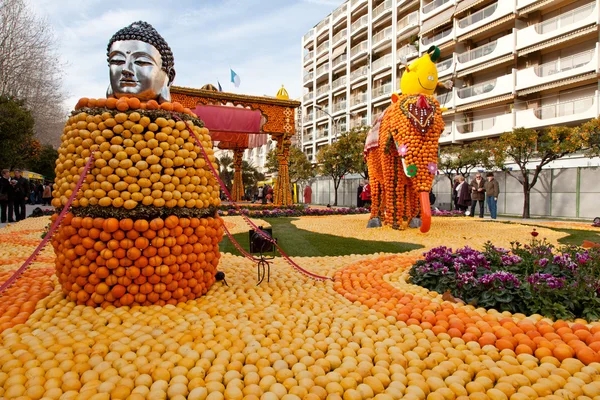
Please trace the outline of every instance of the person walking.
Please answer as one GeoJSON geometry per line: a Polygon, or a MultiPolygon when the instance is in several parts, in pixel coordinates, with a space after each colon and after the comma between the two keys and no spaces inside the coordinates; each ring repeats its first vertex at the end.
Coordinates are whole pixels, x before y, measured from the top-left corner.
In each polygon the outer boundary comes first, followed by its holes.
{"type": "Polygon", "coordinates": [[[257,193],[258,193],[257,197],[258,201],[264,204],[264,186],[259,186],[258,189],[257,193]]]}
{"type": "Polygon", "coordinates": [[[26,202],[31,192],[29,182],[27,179],[22,176],[21,170],[15,168],[14,173],[14,179],[10,182],[13,186],[15,192],[14,205],[14,209],[16,220],[20,221],[26,218],[26,202]]]}
{"type": "Polygon", "coordinates": [[[52,185],[48,182],[46,182],[43,187],[43,196],[42,194],[43,205],[49,206],[51,204],[52,196],[52,185]]]}
{"type": "Polygon", "coordinates": [[[459,184],[459,179],[458,175],[453,178],[452,193],[452,201],[454,205],[454,209],[459,209],[458,204],[458,199],[457,188],[459,184]]]}
{"type": "Polygon", "coordinates": [[[0,182],[0,210],[1,208],[0,222],[3,223],[9,222],[10,223],[14,222],[14,213],[13,209],[14,199],[15,192],[11,182],[10,174],[8,169],[3,169],[1,173],[0,182]]]}
{"type": "Polygon", "coordinates": [[[367,181],[364,186],[361,195],[361,197],[363,201],[363,207],[370,207],[371,205],[371,190],[369,182],[367,181]]]}
{"type": "Polygon", "coordinates": [[[361,195],[363,191],[363,182],[359,182],[359,184],[357,190],[357,207],[363,207],[363,203],[361,195]]]}
{"type": "Polygon", "coordinates": [[[485,182],[480,173],[476,173],[475,178],[471,181],[470,185],[471,191],[471,217],[475,217],[475,210],[478,202],[479,204],[479,218],[484,218],[484,209],[485,191],[484,186],[485,182]]]}
{"type": "Polygon", "coordinates": [[[36,197],[35,195],[36,204],[43,204],[43,196],[44,186],[44,182],[41,181],[37,183],[35,187],[36,197]]]}
{"type": "Polygon", "coordinates": [[[459,183],[456,189],[457,197],[457,206],[460,211],[466,212],[468,208],[471,204],[471,196],[468,184],[466,182],[464,176],[460,175],[458,178],[459,183]]]}
{"type": "Polygon", "coordinates": [[[311,204],[312,202],[312,189],[310,185],[307,185],[304,190],[304,203],[307,204],[311,204]]]}
{"type": "Polygon", "coordinates": [[[492,219],[497,219],[497,200],[500,192],[498,182],[496,181],[492,172],[489,172],[486,174],[487,180],[484,184],[484,188],[488,207],[492,219]]]}

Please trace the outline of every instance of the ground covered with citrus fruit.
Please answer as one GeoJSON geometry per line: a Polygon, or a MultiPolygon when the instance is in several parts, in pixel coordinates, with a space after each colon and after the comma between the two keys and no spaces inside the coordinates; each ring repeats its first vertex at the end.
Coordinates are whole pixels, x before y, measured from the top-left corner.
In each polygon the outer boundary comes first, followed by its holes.
{"type": "MultiPolygon", "coordinates": [[[[53,254],[50,245],[0,300],[0,399],[257,399],[474,399],[597,398],[600,394],[600,323],[552,321],[538,316],[513,315],[446,302],[441,295],[407,283],[409,267],[423,254],[423,249],[400,254],[351,255],[339,257],[298,257],[294,260],[309,271],[335,278],[327,282],[312,281],[294,271],[279,257],[272,263],[270,281],[257,286],[256,269],[250,261],[225,253],[218,268],[226,273],[227,286],[217,281],[203,297],[174,306],[99,308],[80,306],[66,300],[54,274],[53,254]]],[[[426,250],[440,245],[481,247],[488,239],[503,247],[515,240],[527,241],[531,226],[478,221],[466,218],[434,218],[430,234],[422,234],[417,231],[365,230],[366,215],[300,218],[293,223],[300,229],[365,240],[398,241],[423,245],[426,250]]],[[[4,282],[34,249],[49,218],[30,219],[0,230],[0,282],[4,282]]],[[[554,244],[566,234],[538,226],[538,234],[554,244]]],[[[225,217],[225,226],[238,233],[247,229],[240,217],[225,217]]]]}

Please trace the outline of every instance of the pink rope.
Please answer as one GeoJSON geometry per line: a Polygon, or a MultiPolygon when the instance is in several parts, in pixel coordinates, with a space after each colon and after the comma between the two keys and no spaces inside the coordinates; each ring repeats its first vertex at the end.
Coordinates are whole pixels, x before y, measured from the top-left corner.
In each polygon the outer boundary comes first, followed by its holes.
{"type": "Polygon", "coordinates": [[[76,197],[94,161],[94,152],[92,151],[84,167],[83,173],[81,174],[73,192],[57,218],[51,226],[48,232],[34,251],[18,269],[0,286],[0,296],[27,270],[42,250],[43,250],[50,240],[52,236],[58,228],[68,212],[72,203],[76,197]]]}
{"type": "MultiPolygon", "coordinates": [[[[247,224],[251,227],[263,238],[273,244],[282,257],[296,270],[301,273],[310,278],[321,281],[328,280],[333,280],[333,278],[316,274],[309,271],[301,267],[290,258],[277,243],[275,240],[257,226],[242,212],[239,206],[233,199],[221,178],[211,162],[205,149],[201,142],[193,131],[193,125],[188,121],[184,121],[188,126],[190,133],[201,150],[204,158],[208,165],[214,177],[215,177],[228,199],[239,213],[247,224]]],[[[241,247],[229,233],[228,236],[238,251],[241,247]]],[[[173,114],[173,118],[179,121],[183,120],[178,116],[173,114]]],[[[228,232],[226,227],[224,231],[228,232]]],[[[253,261],[255,259],[252,255],[253,261]]]]}

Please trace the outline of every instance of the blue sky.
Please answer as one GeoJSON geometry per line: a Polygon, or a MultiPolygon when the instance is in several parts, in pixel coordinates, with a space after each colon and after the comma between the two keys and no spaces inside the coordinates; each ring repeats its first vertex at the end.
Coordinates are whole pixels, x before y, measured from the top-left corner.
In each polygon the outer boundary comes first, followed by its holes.
{"type": "Polygon", "coordinates": [[[58,53],[66,65],[64,83],[68,98],[64,104],[71,109],[81,97],[105,97],[108,80],[108,70],[106,60],[106,46],[113,33],[134,21],[144,20],[152,24],[166,40],[174,51],[176,75],[175,85],[199,88],[207,83],[215,83],[219,80],[225,91],[258,95],[275,95],[283,83],[293,99],[302,95],[301,72],[301,38],[308,30],[341,4],[343,0],[195,0],[140,1],[88,0],[29,0],[36,13],[47,18],[58,39],[58,53]],[[229,66],[241,77],[241,86],[237,89],[230,83],[229,66]]]}

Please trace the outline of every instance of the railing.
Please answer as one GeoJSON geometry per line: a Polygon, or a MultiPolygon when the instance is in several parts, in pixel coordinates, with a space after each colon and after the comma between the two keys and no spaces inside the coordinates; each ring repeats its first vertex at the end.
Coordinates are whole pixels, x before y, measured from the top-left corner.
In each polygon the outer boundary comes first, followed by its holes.
{"type": "Polygon", "coordinates": [[[366,1],[364,0],[352,0],[351,3],[351,7],[353,7],[357,4],[366,1]]]}
{"type": "Polygon", "coordinates": [[[385,0],[384,2],[375,8],[374,8],[372,12],[373,18],[374,19],[378,18],[381,15],[392,8],[392,1],[390,0],[385,0]]]}
{"type": "Polygon", "coordinates": [[[325,73],[329,72],[329,63],[326,63],[317,68],[316,73],[316,75],[317,77],[325,73]]]}
{"type": "Polygon", "coordinates": [[[314,116],[314,114],[307,114],[303,119],[304,124],[305,123],[314,121],[313,120],[314,116]]]}
{"type": "Polygon", "coordinates": [[[391,94],[392,86],[391,82],[390,82],[377,87],[372,89],[372,98],[376,98],[387,94],[391,94]]]}
{"type": "Polygon", "coordinates": [[[309,101],[313,99],[314,92],[313,94],[313,92],[309,92],[307,93],[303,96],[303,100],[305,101],[309,101]]]}
{"type": "Polygon", "coordinates": [[[335,67],[347,61],[347,54],[345,53],[333,60],[332,65],[334,67],[335,67]]]}
{"type": "Polygon", "coordinates": [[[594,96],[588,97],[560,103],[540,107],[534,110],[534,115],[539,119],[547,119],[568,116],[584,112],[588,110],[594,103],[594,96]]]}
{"type": "Polygon", "coordinates": [[[392,34],[392,27],[388,27],[380,31],[372,37],[372,42],[373,44],[377,44],[383,40],[391,38],[392,34]]]}
{"type": "Polygon", "coordinates": [[[373,61],[371,66],[373,71],[375,71],[381,68],[387,67],[391,66],[392,62],[392,56],[393,55],[389,54],[374,61],[373,61]]]}
{"type": "Polygon", "coordinates": [[[538,34],[544,34],[574,23],[587,17],[595,7],[595,1],[587,4],[565,13],[549,19],[538,23],[535,25],[535,29],[538,34]]]}
{"type": "Polygon", "coordinates": [[[397,32],[398,32],[407,27],[410,25],[413,25],[418,23],[418,11],[416,11],[412,13],[407,15],[401,19],[397,21],[397,32]]]}
{"type": "Polygon", "coordinates": [[[483,57],[492,53],[496,48],[498,43],[498,39],[494,41],[465,52],[458,54],[458,62],[464,63],[483,57]]]}
{"type": "Polygon", "coordinates": [[[367,41],[364,41],[360,43],[352,48],[351,47],[350,56],[353,57],[362,52],[364,52],[368,50],[368,45],[367,41]]]}
{"type": "Polygon", "coordinates": [[[347,126],[345,122],[343,123],[338,123],[338,131],[339,133],[343,133],[347,131],[347,126]]]}
{"type": "Polygon", "coordinates": [[[347,3],[344,3],[344,4],[333,12],[332,17],[333,20],[337,19],[339,16],[346,12],[347,8],[347,3]]]}
{"type": "Polygon", "coordinates": [[[304,74],[304,80],[305,82],[313,79],[314,77],[314,72],[312,71],[309,72],[304,74]]]}
{"type": "Polygon", "coordinates": [[[332,85],[332,89],[337,89],[337,88],[345,85],[347,80],[347,76],[343,76],[333,81],[331,87],[332,85]]]}
{"type": "Polygon", "coordinates": [[[311,51],[306,54],[305,54],[304,58],[304,62],[305,62],[311,59],[314,55],[314,51],[311,51]]]}
{"type": "Polygon", "coordinates": [[[403,56],[408,58],[410,55],[419,53],[418,52],[416,48],[416,47],[410,44],[405,45],[399,49],[397,49],[397,53],[398,59],[403,56]]]}
{"type": "Polygon", "coordinates": [[[436,65],[438,72],[438,74],[447,70],[452,67],[453,62],[453,58],[452,57],[448,59],[441,62],[438,62],[436,65]]]}
{"type": "Polygon", "coordinates": [[[319,139],[324,138],[329,136],[329,129],[323,129],[321,130],[317,130],[317,139],[319,139]]]}
{"type": "Polygon", "coordinates": [[[368,24],[368,15],[364,15],[359,19],[353,23],[352,22],[351,28],[351,32],[353,33],[360,29],[368,24]]]}
{"type": "Polygon", "coordinates": [[[536,75],[540,77],[548,76],[580,67],[587,64],[592,60],[595,51],[593,49],[566,57],[563,57],[556,60],[539,65],[534,68],[536,75]]]}
{"type": "Polygon", "coordinates": [[[327,41],[318,46],[316,50],[317,54],[319,54],[324,51],[329,49],[329,45],[330,45],[329,41],[327,41]]]}
{"type": "Polygon", "coordinates": [[[498,6],[498,2],[491,4],[476,12],[463,18],[458,21],[458,26],[461,28],[465,28],[476,23],[481,21],[490,16],[495,12],[498,6]]]}
{"type": "Polygon", "coordinates": [[[438,34],[431,36],[422,38],[422,43],[427,46],[428,45],[432,43],[442,39],[448,36],[452,33],[453,28],[452,27],[448,29],[438,33],[438,34]]]}
{"type": "Polygon", "coordinates": [[[367,101],[367,94],[364,92],[359,94],[351,96],[351,106],[353,106],[364,103],[367,101]]]}
{"type": "Polygon", "coordinates": [[[440,105],[442,105],[442,106],[450,102],[453,92],[451,91],[448,92],[436,95],[436,97],[440,105]]]}
{"type": "Polygon", "coordinates": [[[317,31],[319,31],[323,28],[327,26],[329,23],[329,19],[327,16],[327,18],[320,22],[317,26],[317,31]]]}
{"type": "Polygon", "coordinates": [[[336,112],[341,111],[346,109],[347,104],[346,100],[343,100],[333,104],[333,112],[336,112]]]}
{"type": "Polygon", "coordinates": [[[315,32],[314,28],[312,29],[303,36],[303,40],[305,41],[313,37],[315,32]]]}
{"type": "Polygon", "coordinates": [[[316,95],[319,96],[330,91],[330,85],[328,84],[324,84],[326,85],[320,86],[321,87],[317,88],[316,95]]]}
{"type": "Polygon", "coordinates": [[[494,127],[496,119],[496,117],[491,117],[489,118],[481,119],[463,123],[456,123],[456,128],[459,133],[464,134],[469,133],[478,132],[490,129],[494,127]]]}
{"type": "Polygon", "coordinates": [[[334,44],[343,39],[347,37],[347,28],[345,28],[333,36],[332,41],[334,44]]]}
{"type": "Polygon", "coordinates": [[[423,13],[426,14],[443,5],[449,2],[451,0],[435,0],[430,3],[426,4],[423,8],[423,13]]]}
{"type": "Polygon", "coordinates": [[[475,85],[462,88],[457,91],[457,95],[462,99],[463,99],[483,94],[490,92],[495,88],[497,80],[496,78],[490,80],[479,83],[475,85]]]}
{"type": "Polygon", "coordinates": [[[361,117],[363,118],[356,118],[351,120],[351,125],[350,123],[351,128],[354,128],[363,126],[367,125],[367,118],[365,117],[361,117]]]}
{"type": "Polygon", "coordinates": [[[368,68],[367,66],[363,66],[356,70],[350,73],[350,79],[353,80],[360,77],[365,76],[368,74],[368,68]]]}

